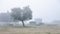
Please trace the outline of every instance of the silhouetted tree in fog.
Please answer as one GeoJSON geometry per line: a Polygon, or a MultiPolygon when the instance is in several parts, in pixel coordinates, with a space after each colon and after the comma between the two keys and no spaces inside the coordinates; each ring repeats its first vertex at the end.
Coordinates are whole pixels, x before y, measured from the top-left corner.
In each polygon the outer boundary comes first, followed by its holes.
{"type": "Polygon", "coordinates": [[[30,8],[29,7],[29,6],[25,7],[23,9],[17,8],[13,8],[11,14],[11,15],[14,19],[15,20],[22,21],[23,27],[25,26],[24,21],[32,19],[32,12],[30,8]]]}

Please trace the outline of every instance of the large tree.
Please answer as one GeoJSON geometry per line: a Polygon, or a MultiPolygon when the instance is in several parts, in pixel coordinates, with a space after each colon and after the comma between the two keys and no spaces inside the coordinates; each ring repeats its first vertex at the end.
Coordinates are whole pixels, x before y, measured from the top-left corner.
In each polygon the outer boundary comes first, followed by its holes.
{"type": "Polygon", "coordinates": [[[30,8],[29,7],[29,6],[25,7],[23,9],[19,8],[13,8],[11,12],[11,15],[14,19],[15,20],[21,21],[23,25],[24,28],[25,26],[24,21],[32,19],[32,12],[30,8]]]}

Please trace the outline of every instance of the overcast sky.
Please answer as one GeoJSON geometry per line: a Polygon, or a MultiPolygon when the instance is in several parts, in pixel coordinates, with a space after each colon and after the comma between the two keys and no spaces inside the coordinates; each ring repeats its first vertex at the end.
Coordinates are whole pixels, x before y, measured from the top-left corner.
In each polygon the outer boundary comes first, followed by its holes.
{"type": "Polygon", "coordinates": [[[44,22],[50,22],[54,20],[60,20],[60,0],[0,0],[0,12],[6,12],[8,9],[10,12],[11,8],[17,7],[21,7],[21,8],[25,6],[29,5],[31,9],[33,12],[33,18],[42,18],[44,22]]]}

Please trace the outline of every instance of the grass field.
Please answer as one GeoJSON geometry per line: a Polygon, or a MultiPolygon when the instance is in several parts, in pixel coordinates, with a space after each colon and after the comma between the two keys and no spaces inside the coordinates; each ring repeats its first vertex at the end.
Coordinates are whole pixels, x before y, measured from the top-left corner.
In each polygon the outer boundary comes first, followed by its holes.
{"type": "Polygon", "coordinates": [[[46,27],[28,27],[16,28],[9,27],[0,29],[0,34],[60,34],[60,27],[48,27],[44,26],[46,27]]]}

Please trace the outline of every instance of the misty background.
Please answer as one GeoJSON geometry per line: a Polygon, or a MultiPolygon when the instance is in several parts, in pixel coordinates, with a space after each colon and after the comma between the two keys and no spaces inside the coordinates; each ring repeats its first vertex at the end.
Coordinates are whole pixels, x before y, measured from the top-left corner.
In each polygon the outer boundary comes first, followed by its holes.
{"type": "Polygon", "coordinates": [[[46,22],[51,22],[55,20],[60,20],[60,0],[0,0],[0,13],[3,12],[4,13],[8,11],[6,10],[11,11],[12,8],[17,7],[21,7],[23,9],[22,7],[29,5],[31,9],[33,12],[33,19],[31,20],[34,20],[36,18],[40,18],[44,21],[42,22],[48,23],[46,22]]]}

